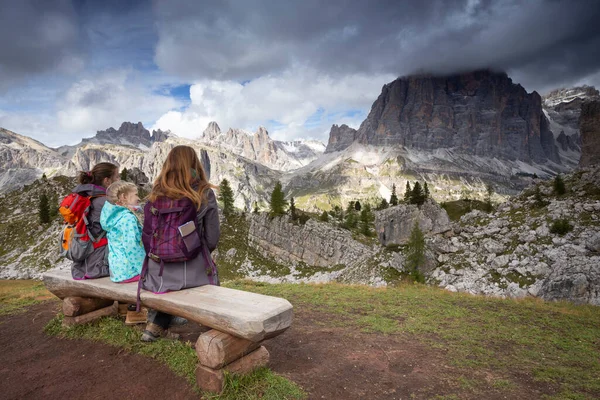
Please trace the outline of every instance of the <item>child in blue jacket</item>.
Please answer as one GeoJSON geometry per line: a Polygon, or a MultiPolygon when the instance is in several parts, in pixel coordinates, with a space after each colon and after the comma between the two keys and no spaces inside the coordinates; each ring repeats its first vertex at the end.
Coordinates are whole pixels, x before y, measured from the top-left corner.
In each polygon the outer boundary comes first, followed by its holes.
{"type": "Polygon", "coordinates": [[[107,189],[107,200],[102,209],[100,220],[102,228],[107,232],[108,246],[108,259],[110,278],[113,282],[125,283],[138,281],[146,254],[142,242],[142,226],[133,211],[139,209],[138,189],[134,183],[122,181],[118,181],[110,185],[107,189]]]}

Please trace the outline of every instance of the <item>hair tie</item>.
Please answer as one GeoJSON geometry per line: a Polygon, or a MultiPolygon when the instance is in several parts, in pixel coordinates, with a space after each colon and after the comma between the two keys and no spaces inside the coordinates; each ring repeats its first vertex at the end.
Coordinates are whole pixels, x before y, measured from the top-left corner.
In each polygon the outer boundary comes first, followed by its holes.
{"type": "Polygon", "coordinates": [[[89,170],[87,173],[86,171],[86,175],[91,178],[94,176],[92,174],[89,170]]]}

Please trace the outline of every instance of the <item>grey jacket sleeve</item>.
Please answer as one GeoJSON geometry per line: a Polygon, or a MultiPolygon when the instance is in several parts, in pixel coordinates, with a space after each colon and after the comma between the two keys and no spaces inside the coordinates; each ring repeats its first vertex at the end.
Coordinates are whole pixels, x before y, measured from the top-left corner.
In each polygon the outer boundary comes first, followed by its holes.
{"type": "Polygon", "coordinates": [[[106,196],[98,197],[92,199],[92,208],[89,215],[89,221],[91,225],[88,231],[96,238],[104,231],[100,223],[100,218],[102,209],[106,200],[106,196]]]}
{"type": "Polygon", "coordinates": [[[215,195],[213,191],[209,189],[207,197],[208,199],[208,203],[206,212],[203,218],[204,234],[209,251],[211,252],[216,249],[220,236],[220,225],[218,211],[218,206],[215,195]]]}

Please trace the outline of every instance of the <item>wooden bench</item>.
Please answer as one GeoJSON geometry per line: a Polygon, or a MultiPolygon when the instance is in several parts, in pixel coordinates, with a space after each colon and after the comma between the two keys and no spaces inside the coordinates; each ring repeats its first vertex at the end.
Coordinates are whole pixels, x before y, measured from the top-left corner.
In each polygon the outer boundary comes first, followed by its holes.
{"type": "MultiPolygon", "coordinates": [[[[221,393],[224,382],[224,371],[243,374],[268,363],[269,353],[260,343],[264,340],[281,334],[291,325],[293,314],[292,305],[285,299],[210,285],[157,295],[142,289],[141,296],[141,305],[184,318],[212,328],[209,332],[201,334],[196,343],[196,352],[200,361],[196,371],[198,385],[201,389],[221,393]]],[[[49,291],[63,300],[64,325],[73,325],[88,322],[103,316],[116,315],[118,311],[118,302],[127,303],[136,303],[137,283],[119,284],[111,282],[109,278],[76,281],[72,279],[70,271],[50,271],[43,275],[44,284],[49,291]]]]}

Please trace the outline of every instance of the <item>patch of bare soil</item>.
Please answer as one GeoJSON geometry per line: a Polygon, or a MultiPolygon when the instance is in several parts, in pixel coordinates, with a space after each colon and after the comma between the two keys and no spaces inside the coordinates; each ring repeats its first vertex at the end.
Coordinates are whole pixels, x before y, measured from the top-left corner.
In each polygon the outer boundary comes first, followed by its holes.
{"type": "MultiPolygon", "coordinates": [[[[514,386],[510,391],[496,389],[492,383],[504,377],[492,371],[473,370],[469,374],[449,364],[443,349],[435,349],[399,335],[388,335],[361,333],[352,328],[331,327],[326,324],[337,316],[304,310],[296,312],[294,323],[288,331],[265,344],[271,355],[270,368],[300,385],[308,394],[310,399],[427,399],[438,396],[453,396],[463,399],[502,399],[507,398],[536,399],[552,392],[550,387],[532,381],[531,377],[515,374],[509,378],[514,386]],[[472,381],[490,383],[473,387],[472,381]]],[[[30,308],[26,313],[0,318],[0,389],[1,399],[43,398],[48,399],[81,398],[92,399],[191,399],[197,397],[187,382],[156,361],[103,344],[82,340],[66,340],[48,336],[43,333],[43,328],[59,309],[57,302],[47,302],[30,308]]],[[[181,334],[182,340],[194,342],[206,328],[191,323],[173,330],[181,334]]]]}

